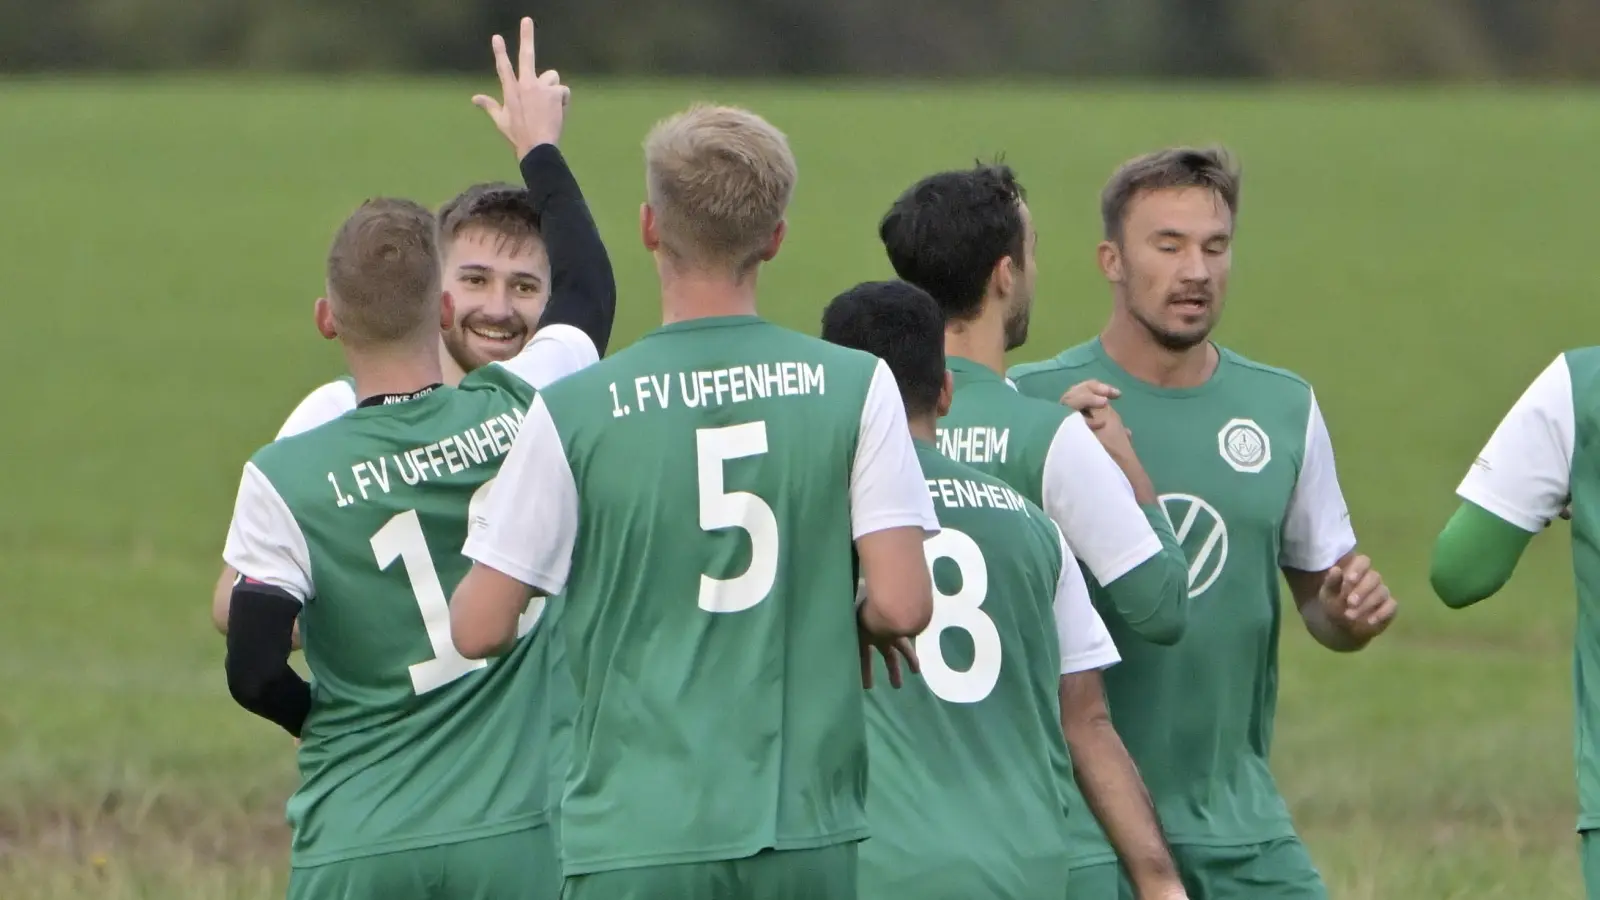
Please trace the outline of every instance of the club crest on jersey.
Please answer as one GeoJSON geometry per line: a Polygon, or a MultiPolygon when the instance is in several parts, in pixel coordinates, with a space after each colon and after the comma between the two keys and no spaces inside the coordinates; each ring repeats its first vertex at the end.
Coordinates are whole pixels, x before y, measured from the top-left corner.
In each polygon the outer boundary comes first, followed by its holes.
{"type": "Polygon", "coordinates": [[[1185,493],[1160,494],[1161,505],[1175,536],[1189,563],[1188,576],[1188,597],[1193,599],[1206,592],[1220,577],[1227,563],[1229,544],[1227,525],[1220,512],[1211,504],[1199,496],[1185,493]]]}
{"type": "Polygon", "coordinates": [[[1264,430],[1252,420],[1247,418],[1236,418],[1228,421],[1218,433],[1218,444],[1220,455],[1235,470],[1242,473],[1259,473],[1271,460],[1270,439],[1264,430]]]}

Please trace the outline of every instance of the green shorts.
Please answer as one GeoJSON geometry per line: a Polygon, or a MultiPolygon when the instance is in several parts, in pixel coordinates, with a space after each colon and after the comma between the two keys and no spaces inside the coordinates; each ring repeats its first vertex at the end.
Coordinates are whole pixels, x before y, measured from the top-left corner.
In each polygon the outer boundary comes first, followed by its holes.
{"type": "MultiPolygon", "coordinates": [[[[1014,857],[981,860],[945,850],[919,858],[897,858],[891,866],[875,852],[870,840],[863,849],[858,885],[858,900],[973,900],[977,898],[1003,898],[1007,900],[1076,900],[1075,883],[1069,883],[1070,871],[1064,859],[1047,857],[1026,859],[1014,857]]],[[[1116,867],[1112,864],[1111,893],[1104,895],[1104,900],[1117,900],[1116,867]]]]}
{"type": "MultiPolygon", "coordinates": [[[[1260,844],[1222,847],[1187,845],[1173,846],[1172,851],[1190,900],[1328,900],[1325,884],[1302,842],[1298,838],[1290,837],[1260,844]]],[[[1072,869],[1068,883],[1070,897],[1074,900],[1135,900],[1135,894],[1116,862],[1072,869]]]]}
{"type": "Polygon", "coordinates": [[[558,900],[561,882],[560,864],[551,829],[543,826],[486,838],[363,857],[291,870],[287,900],[558,900]]]}
{"type": "Polygon", "coordinates": [[[810,850],[764,851],[754,856],[734,860],[622,869],[573,876],[566,879],[560,900],[684,900],[688,898],[715,898],[719,900],[855,900],[857,893],[857,864],[859,843],[854,842],[810,850]]]}
{"type": "Polygon", "coordinates": [[[1587,900],[1600,900],[1600,830],[1585,830],[1579,832],[1580,840],[1580,858],[1587,900]]]}

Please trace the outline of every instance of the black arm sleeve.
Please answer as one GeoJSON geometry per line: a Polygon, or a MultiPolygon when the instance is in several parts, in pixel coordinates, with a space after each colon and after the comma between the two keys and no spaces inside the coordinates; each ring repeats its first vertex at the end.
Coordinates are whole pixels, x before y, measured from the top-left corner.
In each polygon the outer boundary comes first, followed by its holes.
{"type": "Polygon", "coordinates": [[[616,306],[616,285],[610,260],[578,184],[556,145],[545,144],[535,147],[521,160],[520,168],[533,207],[538,212],[552,272],[551,292],[538,327],[562,323],[581,329],[594,343],[599,356],[604,357],[612,330],[616,306]]]}
{"type": "Polygon", "coordinates": [[[302,605],[283,590],[240,578],[231,595],[225,667],[230,694],[244,708],[279,725],[295,737],[299,737],[311,703],[310,687],[288,663],[292,647],[292,632],[302,605]]]}

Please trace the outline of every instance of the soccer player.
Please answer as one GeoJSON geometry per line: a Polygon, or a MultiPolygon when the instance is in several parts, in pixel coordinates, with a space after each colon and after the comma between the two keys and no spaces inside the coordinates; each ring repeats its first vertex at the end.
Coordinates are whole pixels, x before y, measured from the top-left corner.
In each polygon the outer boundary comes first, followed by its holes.
{"type": "MultiPolygon", "coordinates": [[[[1000,478],[1043,509],[1062,529],[1066,542],[1099,585],[1115,643],[1176,641],[1185,627],[1187,565],[1153,489],[1125,436],[1091,432],[1083,417],[1055,403],[1020,395],[1004,378],[1005,353],[1024,343],[1033,294],[1035,233],[1021,188],[1008,167],[998,165],[934,174],[906,190],[882,220],[879,232],[896,273],[930,293],[946,315],[945,350],[954,385],[954,400],[938,431],[939,449],[949,457],[1000,478]]],[[[1177,884],[1173,864],[1140,778],[1114,730],[1104,727],[1085,736],[1094,746],[1078,748],[1100,760],[1120,759],[1120,765],[1099,764],[1089,773],[1080,767],[1074,779],[1064,752],[1058,761],[1071,818],[1096,838],[1075,846],[1075,865],[1112,858],[1089,814],[1104,824],[1118,853],[1144,897],[1168,895],[1177,884]]]]}
{"type": "MultiPolygon", "coordinates": [[[[1133,159],[1115,172],[1102,194],[1103,238],[1097,258],[1114,297],[1111,319],[1099,337],[1047,361],[1015,368],[1009,373],[1022,393],[1054,401],[1079,382],[1096,381],[1118,398],[1094,413],[1106,432],[1131,433],[1189,558],[1190,625],[1184,640],[1168,648],[1117,639],[1124,661],[1106,674],[1112,719],[1146,779],[1191,897],[1323,898],[1326,887],[1296,833],[1267,763],[1276,701],[1281,570],[1309,634],[1335,652],[1357,651],[1388,626],[1397,608],[1380,575],[1357,546],[1336,473],[1329,435],[1310,385],[1290,372],[1251,361],[1208,340],[1225,302],[1240,181],[1230,157],[1220,151],[1176,148],[1133,159]]],[[[1117,877],[1113,866],[1096,870],[1108,884],[1117,877]]]]}
{"type": "Polygon", "coordinates": [[[1107,761],[1077,736],[1097,727],[1109,728],[1097,672],[1118,662],[1117,651],[1090,600],[1083,577],[1054,523],[1035,505],[994,477],[944,457],[935,447],[937,420],[950,406],[952,390],[943,352],[944,316],[931,296],[904,281],[861,284],[837,297],[823,313],[823,339],[884,358],[896,378],[942,530],[924,546],[935,583],[934,618],[915,643],[923,678],[899,691],[871,690],[867,698],[870,769],[867,812],[873,835],[861,850],[861,896],[867,900],[966,900],[973,897],[1054,900],[1071,895],[1068,832],[1052,748],[1062,743],[1064,721],[1078,768],[1089,773],[1107,761]]]}
{"type": "Polygon", "coordinates": [[[1600,575],[1600,483],[1595,477],[1596,426],[1600,421],[1600,347],[1587,347],[1563,352],[1533,380],[1496,429],[1456,491],[1462,502],[1437,539],[1432,560],[1431,581],[1434,591],[1449,607],[1463,608],[1492,595],[1507,583],[1531,539],[1559,516],[1570,518],[1578,598],[1577,638],[1575,647],[1577,776],[1582,869],[1589,899],[1600,900],[1600,797],[1600,710],[1591,699],[1600,682],[1599,597],[1594,588],[1600,575]]]}
{"type": "Polygon", "coordinates": [[[760,117],[737,108],[698,106],[657,124],[645,142],[647,194],[640,227],[661,279],[664,325],[621,352],[539,393],[465,551],[476,563],[451,600],[452,630],[457,647],[468,659],[499,652],[515,635],[517,615],[532,595],[559,595],[555,640],[563,645],[577,701],[560,823],[567,900],[691,897],[849,900],[856,895],[857,843],[868,835],[863,806],[867,771],[862,682],[870,664],[867,643],[891,655],[928,624],[933,601],[922,541],[938,529],[893,376],[882,360],[765,322],[756,315],[757,273],[779,250],[797,170],[785,136],[760,117]],[[854,608],[857,555],[866,599],[854,608]]]}
{"type": "MultiPolygon", "coordinates": [[[[490,362],[512,359],[536,330],[549,295],[550,267],[536,212],[525,189],[504,183],[475,184],[440,207],[437,217],[445,284],[454,302],[454,320],[441,332],[439,350],[443,384],[456,386],[464,375],[490,362]]],[[[346,375],[315,389],[292,411],[276,435],[280,438],[306,431],[357,408],[353,379],[346,375]]],[[[574,325],[590,336],[600,356],[605,356],[611,307],[591,303],[558,309],[556,322],[574,325]]],[[[213,594],[213,622],[219,632],[226,634],[228,607],[236,572],[225,566],[213,594]]],[[[543,376],[532,373],[539,388],[545,384],[543,376]]]]}
{"type": "MultiPolygon", "coordinates": [[[[546,325],[514,359],[483,366],[453,387],[442,385],[437,331],[452,315],[450,294],[443,293],[433,216],[410,201],[380,199],[363,204],[338,231],[328,258],[328,296],[317,303],[318,330],[340,341],[360,399],[357,409],[331,422],[262,447],[245,467],[224,557],[242,576],[232,592],[226,668],[230,691],[241,705],[300,738],[301,785],[287,805],[293,829],[290,898],[553,900],[560,888],[559,862],[548,818],[543,643],[526,637],[493,662],[463,659],[452,644],[446,596],[469,565],[460,553],[471,519],[518,432],[535,389],[529,380],[598,361],[592,340],[571,325],[546,325]],[[315,692],[287,663],[296,619],[304,628],[306,660],[316,680],[315,692]]],[[[504,78],[505,108],[493,107],[497,122],[516,148],[543,222],[553,264],[551,308],[615,302],[609,262],[575,181],[557,149],[567,90],[556,81],[533,79],[531,22],[524,20],[521,78],[504,78]]],[[[519,616],[518,635],[532,631],[540,610],[519,616]]],[[[496,51],[503,74],[511,68],[497,37],[496,51]]]]}

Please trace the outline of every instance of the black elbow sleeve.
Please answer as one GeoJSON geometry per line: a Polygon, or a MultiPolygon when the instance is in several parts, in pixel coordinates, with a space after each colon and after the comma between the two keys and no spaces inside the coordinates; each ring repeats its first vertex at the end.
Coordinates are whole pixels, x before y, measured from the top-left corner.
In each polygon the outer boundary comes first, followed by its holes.
{"type": "Polygon", "coordinates": [[[289,664],[294,627],[301,608],[299,601],[280,589],[241,577],[231,594],[225,670],[230,694],[241,707],[279,725],[298,738],[310,709],[310,687],[289,664]]]}

